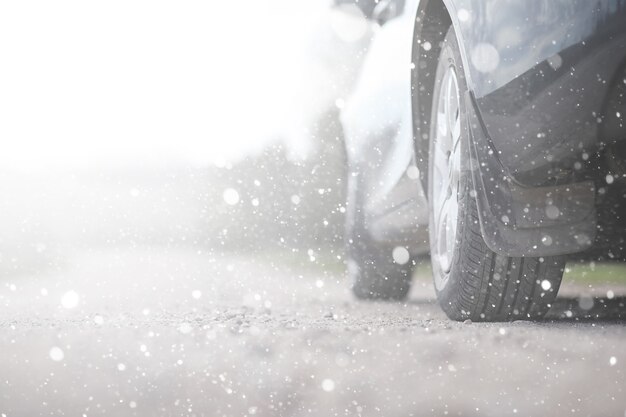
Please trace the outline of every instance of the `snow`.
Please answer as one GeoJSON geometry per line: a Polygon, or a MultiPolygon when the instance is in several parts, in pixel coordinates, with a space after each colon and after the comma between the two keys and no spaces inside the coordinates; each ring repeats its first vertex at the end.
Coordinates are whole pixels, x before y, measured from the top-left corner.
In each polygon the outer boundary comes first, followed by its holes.
{"type": "Polygon", "coordinates": [[[496,47],[489,43],[478,43],[472,50],[470,55],[472,64],[479,72],[488,73],[496,69],[500,62],[500,56],[496,47]]]}
{"type": "Polygon", "coordinates": [[[192,332],[193,328],[190,323],[182,323],[179,327],[178,329],[180,333],[184,334],[188,334],[192,332]]]}
{"type": "Polygon", "coordinates": [[[72,290],[67,292],[62,296],[61,300],[61,304],[64,308],[68,309],[72,309],[78,306],[80,300],[80,296],[74,291],[72,290]]]}
{"type": "Polygon", "coordinates": [[[559,69],[562,65],[563,61],[560,55],[559,54],[555,54],[547,59],[548,63],[551,67],[555,71],[559,69]]]}
{"type": "Polygon", "coordinates": [[[595,303],[593,298],[588,296],[583,297],[579,298],[578,302],[579,306],[582,310],[589,310],[593,308],[595,303]]]}
{"type": "Polygon", "coordinates": [[[546,214],[549,219],[553,220],[557,219],[560,215],[560,211],[557,206],[552,205],[548,205],[545,210],[546,214]]]}
{"type": "Polygon", "coordinates": [[[410,261],[410,254],[408,250],[404,247],[400,246],[393,248],[392,255],[392,257],[395,263],[398,264],[403,265],[410,261]]]}
{"type": "Polygon", "coordinates": [[[224,192],[223,194],[223,198],[225,202],[229,205],[236,205],[239,201],[240,199],[239,194],[235,189],[231,188],[227,188],[224,192]]]}
{"type": "Polygon", "coordinates": [[[457,13],[457,16],[460,22],[467,22],[469,21],[471,16],[470,12],[466,9],[462,8],[460,8],[457,13]]]}
{"type": "Polygon", "coordinates": [[[64,353],[62,349],[58,347],[55,346],[50,349],[49,354],[50,357],[53,361],[58,362],[62,361],[64,358],[64,353]]]}
{"type": "Polygon", "coordinates": [[[335,387],[335,382],[331,379],[324,379],[322,382],[322,389],[327,392],[331,392],[334,391],[335,387]]]}

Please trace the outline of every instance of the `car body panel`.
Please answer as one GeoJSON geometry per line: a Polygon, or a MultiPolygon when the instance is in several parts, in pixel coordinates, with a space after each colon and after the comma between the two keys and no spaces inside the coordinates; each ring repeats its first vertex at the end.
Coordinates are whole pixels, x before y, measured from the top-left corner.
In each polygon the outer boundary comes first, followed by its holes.
{"type": "Polygon", "coordinates": [[[486,243],[494,251],[511,256],[542,256],[574,253],[589,249],[596,237],[596,193],[597,161],[589,162],[590,156],[607,143],[625,139],[624,131],[614,131],[612,137],[602,137],[602,123],[615,116],[604,112],[615,78],[623,77],[623,68],[626,56],[626,4],[621,0],[585,1],[497,1],[456,0],[447,2],[463,52],[465,72],[471,94],[467,100],[473,144],[474,177],[481,228],[486,243]]]}
{"type": "Polygon", "coordinates": [[[454,11],[452,19],[464,50],[466,76],[491,141],[499,159],[510,175],[523,184],[540,186],[548,182],[571,182],[581,174],[574,171],[574,164],[582,159],[582,154],[593,152],[598,143],[599,125],[604,121],[603,109],[613,79],[626,59],[626,2],[622,0],[533,0],[527,1],[505,0],[445,0],[454,11]]]}
{"type": "MultiPolygon", "coordinates": [[[[477,195],[482,232],[489,247],[500,254],[512,256],[536,256],[575,253],[587,249],[595,239],[598,172],[591,157],[601,143],[625,139],[622,124],[609,119],[615,115],[606,114],[606,103],[615,83],[620,81],[626,55],[626,1],[620,0],[442,0],[458,35],[469,94],[466,99],[469,110],[475,187],[481,192],[477,195]],[[602,123],[621,127],[604,138],[602,123]]],[[[416,114],[415,89],[424,87],[414,82],[415,72],[424,71],[426,35],[418,33],[425,7],[440,0],[407,0],[402,14],[382,26],[369,52],[354,95],[349,100],[343,115],[349,159],[359,181],[367,224],[382,241],[423,241],[427,218],[425,190],[424,139],[428,136],[415,121],[416,114]],[[414,188],[415,167],[421,171],[414,188]]]]}
{"type": "Polygon", "coordinates": [[[411,104],[411,58],[413,18],[417,8],[417,1],[409,0],[405,5],[403,14],[387,22],[379,30],[370,47],[353,93],[347,100],[341,116],[352,180],[361,195],[357,197],[362,202],[363,220],[375,239],[381,242],[394,242],[409,247],[412,253],[425,253],[428,247],[427,232],[428,215],[425,194],[418,179],[417,169],[413,161],[413,138],[411,104]]]}
{"type": "Polygon", "coordinates": [[[590,248],[596,236],[595,184],[592,180],[569,184],[538,187],[525,187],[512,181],[499,161],[493,157],[494,152],[479,114],[476,100],[471,93],[467,92],[465,98],[466,115],[469,132],[466,145],[470,151],[470,164],[483,240],[490,249],[497,253],[518,257],[554,256],[579,252],[590,248]]]}

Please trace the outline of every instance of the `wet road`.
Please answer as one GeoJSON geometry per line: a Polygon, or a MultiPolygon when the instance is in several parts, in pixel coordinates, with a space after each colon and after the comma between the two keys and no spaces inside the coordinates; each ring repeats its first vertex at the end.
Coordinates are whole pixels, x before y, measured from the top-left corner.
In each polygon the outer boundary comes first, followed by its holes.
{"type": "Polygon", "coordinates": [[[550,320],[538,323],[515,322],[506,324],[455,323],[447,320],[435,304],[429,281],[419,278],[407,304],[357,303],[351,298],[340,271],[296,267],[296,262],[272,262],[272,256],[242,257],[212,254],[201,250],[142,247],[86,250],[73,253],[63,267],[4,280],[0,285],[0,416],[8,416],[287,416],[470,416],[545,415],[556,416],[626,416],[626,334],[623,300],[626,288],[614,285],[604,288],[564,285],[562,298],[552,310],[550,320]],[[588,314],[600,316],[592,320],[576,320],[588,314]]]}

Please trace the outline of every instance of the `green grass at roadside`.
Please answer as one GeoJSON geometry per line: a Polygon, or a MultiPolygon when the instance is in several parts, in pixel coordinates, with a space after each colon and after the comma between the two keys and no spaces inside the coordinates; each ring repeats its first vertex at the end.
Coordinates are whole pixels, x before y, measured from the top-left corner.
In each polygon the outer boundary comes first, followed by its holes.
{"type": "Polygon", "coordinates": [[[626,284],[626,263],[610,262],[603,262],[575,263],[571,262],[567,264],[563,280],[566,281],[581,283],[617,283],[626,284]]]}
{"type": "MultiPolygon", "coordinates": [[[[571,262],[566,265],[563,281],[584,284],[603,284],[626,284],[626,263],[612,262],[597,262],[579,263],[571,262]]],[[[423,260],[418,263],[414,278],[418,280],[432,280],[432,275],[431,263],[427,260],[423,260]]]]}
{"type": "MultiPolygon", "coordinates": [[[[318,270],[323,271],[327,274],[339,277],[345,273],[346,267],[344,260],[345,255],[341,249],[313,251],[302,249],[295,251],[278,251],[260,252],[257,256],[274,260],[281,264],[291,267],[295,270],[318,270]]],[[[614,262],[591,262],[583,263],[569,262],[566,266],[563,281],[584,284],[626,284],[626,263],[614,262]]],[[[430,259],[419,259],[413,278],[418,281],[432,281],[432,273],[430,259]]]]}

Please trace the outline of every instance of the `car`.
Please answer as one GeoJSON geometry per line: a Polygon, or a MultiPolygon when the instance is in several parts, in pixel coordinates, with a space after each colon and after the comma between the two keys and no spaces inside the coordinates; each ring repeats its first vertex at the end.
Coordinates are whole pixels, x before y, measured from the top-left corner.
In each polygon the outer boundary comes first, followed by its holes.
{"type": "Polygon", "coordinates": [[[624,259],[626,230],[626,128],[626,2],[619,0],[383,0],[374,2],[355,1],[366,17],[380,26],[369,49],[354,90],[342,110],[348,169],[346,228],[348,268],[354,294],[361,299],[402,300],[407,296],[417,258],[429,252],[438,302],[448,317],[454,320],[493,321],[541,319],[555,300],[567,261],[579,259],[624,259]]]}

